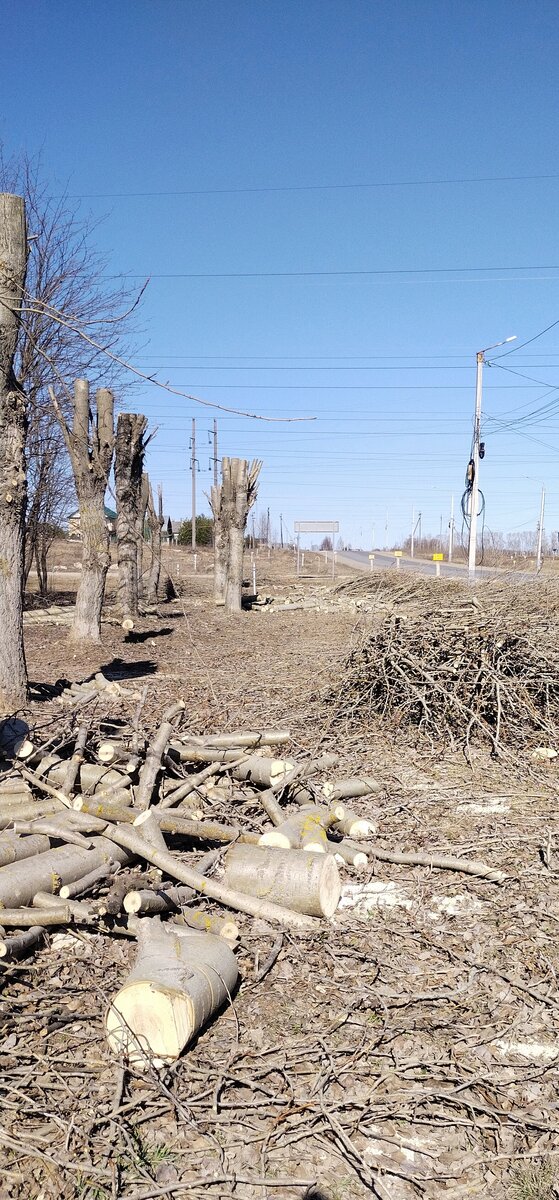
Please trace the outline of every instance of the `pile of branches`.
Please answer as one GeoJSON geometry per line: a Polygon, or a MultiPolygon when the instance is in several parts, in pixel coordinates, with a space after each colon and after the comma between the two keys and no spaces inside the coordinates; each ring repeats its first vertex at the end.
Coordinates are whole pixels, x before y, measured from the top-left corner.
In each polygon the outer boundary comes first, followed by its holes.
{"type": "Polygon", "coordinates": [[[127,936],[136,940],[136,962],[107,1010],[105,1028],[111,1049],[141,1067],[173,1062],[197,1031],[232,993],[239,977],[234,949],[240,938],[237,914],[260,919],[301,936],[316,936],[337,910],[342,890],[340,870],[367,867],[369,850],[382,861],[458,870],[499,883],[503,873],[475,861],[384,849],[375,842],[376,824],[352,810],[352,801],[379,795],[381,784],[369,777],[324,778],[338,762],[335,753],[304,761],[285,757],[290,731],[273,729],[197,736],[183,729],[185,702],[175,701],[148,739],[139,728],[143,697],[132,721],[83,717],[93,697],[123,705],[124,690],[114,691],[100,673],[65,697],[74,707],[72,733],[63,708],[47,743],[37,744],[33,730],[17,719],[0,723],[0,747],[6,758],[0,765],[0,964],[5,967],[47,945],[52,928],[75,927],[88,933],[127,936]]]}
{"type": "Polygon", "coordinates": [[[349,658],[339,703],[346,716],[376,714],[396,727],[414,728],[437,744],[464,750],[468,757],[473,746],[488,747],[495,755],[524,753],[543,744],[553,747],[559,736],[559,647],[557,641],[557,615],[559,611],[559,590],[553,585],[489,583],[472,592],[459,585],[422,584],[409,586],[400,603],[386,584],[381,592],[392,599],[391,611],[373,631],[366,634],[349,658]]]}

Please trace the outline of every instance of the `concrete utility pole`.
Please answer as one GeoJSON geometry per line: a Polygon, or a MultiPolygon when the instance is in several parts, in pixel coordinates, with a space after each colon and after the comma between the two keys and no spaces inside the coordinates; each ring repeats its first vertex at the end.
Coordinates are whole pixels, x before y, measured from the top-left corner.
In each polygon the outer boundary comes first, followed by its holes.
{"type": "Polygon", "coordinates": [[[217,419],[214,418],[213,425],[213,434],[208,435],[213,438],[213,455],[212,459],[213,467],[213,481],[214,487],[218,487],[218,436],[217,419]]]}
{"type": "Polygon", "coordinates": [[[410,555],[413,559],[415,548],[415,534],[417,529],[419,529],[419,537],[421,541],[421,512],[418,513],[417,521],[415,518],[415,508],[412,511],[412,519],[411,540],[410,555]]]}
{"type": "Polygon", "coordinates": [[[540,572],[542,565],[542,546],[544,522],[545,500],[545,487],[542,485],[540,509],[540,514],[538,526],[537,551],[536,564],[536,573],[540,572]]]}
{"type": "Polygon", "coordinates": [[[452,562],[454,534],[454,495],[451,495],[451,502],[449,528],[448,555],[448,563],[452,562]]]}
{"type": "Polygon", "coordinates": [[[470,520],[468,562],[468,577],[470,582],[475,581],[476,567],[477,529],[479,501],[479,471],[482,391],[484,356],[489,350],[497,348],[517,338],[515,334],[500,342],[476,353],[476,383],[472,462],[472,477],[470,495],[470,507],[469,512],[470,520]]]}
{"type": "Polygon", "coordinates": [[[191,511],[191,538],[192,550],[196,551],[196,468],[197,464],[196,455],[196,425],[195,418],[192,418],[191,451],[192,490],[191,511]]]}

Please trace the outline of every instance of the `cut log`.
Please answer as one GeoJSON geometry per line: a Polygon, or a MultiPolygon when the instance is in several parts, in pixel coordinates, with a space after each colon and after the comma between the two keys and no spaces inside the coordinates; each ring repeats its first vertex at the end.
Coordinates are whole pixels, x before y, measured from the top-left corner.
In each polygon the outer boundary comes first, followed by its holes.
{"type": "MultiPolygon", "coordinates": [[[[258,834],[244,832],[240,827],[226,825],[215,821],[194,820],[186,818],[174,811],[157,814],[160,829],[166,832],[174,833],[196,840],[228,844],[237,840],[257,844],[259,839],[258,834]]],[[[135,820],[134,825],[139,824],[135,820]]]]}
{"type": "Polygon", "coordinates": [[[174,918],[174,924],[182,924],[205,933],[224,938],[231,946],[239,940],[239,927],[232,918],[219,918],[200,909],[189,908],[184,910],[180,915],[174,918]]]}
{"type": "Polygon", "coordinates": [[[344,841],[336,842],[328,840],[327,850],[334,854],[337,859],[344,864],[353,866],[357,869],[365,868],[368,864],[368,855],[358,847],[352,846],[344,841]]]}
{"type": "Polygon", "coordinates": [[[259,845],[290,849],[302,849],[308,852],[327,853],[327,842],[326,831],[337,821],[337,812],[315,806],[309,806],[292,815],[280,825],[273,829],[264,833],[259,840],[259,845]]]}
{"type": "Polygon", "coordinates": [[[94,910],[88,905],[75,900],[66,899],[61,907],[60,897],[44,892],[38,892],[33,898],[32,903],[32,907],[39,909],[58,910],[62,907],[67,910],[73,920],[87,923],[91,923],[95,918],[94,910]]]}
{"type": "Polygon", "coordinates": [[[341,883],[338,868],[333,856],[328,854],[314,854],[299,850],[285,850],[261,846],[235,845],[228,851],[225,862],[227,884],[234,889],[272,902],[304,914],[329,918],[336,910],[341,894],[341,883]]]}
{"type": "Polygon", "coordinates": [[[88,894],[97,883],[113,875],[119,868],[119,864],[111,859],[109,862],[101,864],[96,868],[76,881],[61,886],[59,892],[60,897],[65,900],[72,899],[88,894]]]}
{"type": "Polygon", "coordinates": [[[337,799],[343,800],[359,798],[374,794],[377,794],[383,790],[381,785],[375,780],[369,777],[363,776],[358,776],[339,781],[325,783],[322,788],[323,794],[328,800],[337,799]]]}
{"type": "Polygon", "coordinates": [[[156,735],[148,747],[144,764],[140,773],[139,782],[135,798],[136,807],[142,811],[148,808],[151,803],[157,777],[161,768],[161,761],[171,738],[176,731],[172,723],[173,718],[184,711],[185,703],[181,700],[172,705],[164,714],[162,722],[156,735]]]}
{"type": "Polygon", "coordinates": [[[377,832],[377,826],[373,821],[366,819],[360,817],[351,810],[346,808],[345,815],[342,819],[337,821],[335,827],[339,832],[351,838],[364,838],[375,836],[377,832]]]}
{"type": "Polygon", "coordinates": [[[24,820],[32,820],[36,818],[51,815],[62,810],[62,804],[54,799],[51,799],[40,802],[34,801],[11,806],[5,810],[0,809],[0,830],[6,830],[11,827],[16,819],[24,820]]]}
{"type": "Polygon", "coordinates": [[[288,743],[291,739],[290,730],[265,730],[257,732],[243,732],[196,737],[189,735],[188,740],[189,744],[220,749],[255,748],[262,746],[273,746],[288,743]]]}
{"type": "Polygon", "coordinates": [[[196,1033],[224,1003],[229,1000],[237,982],[238,970],[235,957],[223,938],[163,925],[158,917],[136,920],[138,951],[136,961],[126,982],[113,999],[106,1016],[105,1022],[109,1045],[116,1055],[125,1055],[132,1066],[142,1068],[152,1065],[158,1067],[174,1062],[196,1033]]]}
{"type": "Polygon", "coordinates": [[[20,929],[35,926],[39,919],[43,927],[53,925],[72,924],[72,915],[69,907],[64,904],[58,904],[56,908],[43,909],[20,907],[22,908],[0,908],[0,914],[3,927],[20,929]]]}
{"type": "MultiPolygon", "coordinates": [[[[135,890],[128,892],[124,899],[123,908],[128,914],[178,912],[183,905],[191,901],[197,894],[193,888],[185,886],[173,887],[167,886],[156,891],[148,890],[135,890]]],[[[200,876],[204,875],[213,867],[220,856],[220,852],[215,850],[207,853],[197,862],[197,870],[200,876]]]]}
{"type": "MultiPolygon", "coordinates": [[[[2,936],[0,943],[0,959],[11,960],[22,958],[39,944],[43,939],[45,934],[45,930],[43,926],[34,925],[23,932],[7,937],[2,936]]],[[[37,914],[35,916],[37,920],[37,914]]]]}
{"type": "Polygon", "coordinates": [[[130,860],[130,854],[120,846],[114,845],[104,837],[92,839],[92,847],[88,849],[65,845],[27,859],[0,868],[0,904],[8,908],[17,908],[31,903],[33,897],[38,891],[54,892],[63,884],[74,882],[98,866],[111,860],[116,860],[122,865],[130,860]]]}
{"type": "Polygon", "coordinates": [[[46,852],[51,848],[48,836],[38,834],[31,836],[20,837],[14,832],[4,832],[0,838],[0,867],[46,852]]]}
{"type": "Polygon", "coordinates": [[[249,781],[259,787],[268,788],[272,786],[279,786],[286,783],[290,774],[296,766],[295,762],[289,759],[268,758],[254,754],[248,755],[244,763],[232,769],[234,779],[249,781]]]}

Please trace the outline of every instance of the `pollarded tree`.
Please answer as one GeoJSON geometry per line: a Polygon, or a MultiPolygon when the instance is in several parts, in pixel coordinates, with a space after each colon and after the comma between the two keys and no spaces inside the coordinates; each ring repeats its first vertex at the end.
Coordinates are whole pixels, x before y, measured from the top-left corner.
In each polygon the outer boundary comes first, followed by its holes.
{"type": "Polygon", "coordinates": [[[21,196],[0,193],[0,631],[0,712],[5,713],[24,705],[27,694],[27,677],[23,641],[23,588],[25,515],[27,490],[25,461],[26,409],[25,396],[14,372],[14,361],[27,261],[27,237],[25,203],[21,196]]]}
{"type": "Polygon", "coordinates": [[[215,526],[214,547],[214,596],[216,604],[225,604],[227,612],[236,613],[241,611],[244,542],[248,514],[256,499],[258,480],[262,463],[256,460],[250,463],[246,460],[222,457],[222,484],[211,489],[211,503],[215,526]]]}
{"type": "Polygon", "coordinates": [[[27,524],[28,561],[33,559],[35,538],[41,533],[36,511],[45,507],[46,500],[35,493],[44,491],[51,499],[64,488],[73,507],[71,468],[64,450],[63,436],[51,406],[48,387],[55,386],[60,408],[67,422],[71,424],[73,404],[72,384],[76,377],[87,378],[92,389],[103,386],[113,388],[118,383],[119,395],[123,396],[130,377],[109,355],[130,358],[134,293],[126,282],[115,277],[105,256],[94,248],[96,223],[81,214],[76,200],[51,189],[44,176],[41,160],[23,154],[11,158],[5,155],[0,142],[0,191],[24,196],[30,233],[27,272],[21,318],[17,327],[13,369],[27,400],[28,519],[27,524]]]}
{"type": "Polygon", "coordinates": [[[98,642],[101,635],[101,617],[107,573],[110,563],[109,533],[105,513],[104,501],[114,453],[114,398],[110,389],[98,389],[96,393],[96,415],[90,409],[88,381],[81,379],[75,381],[72,425],[67,423],[52,389],[51,396],[54,409],[57,414],[72,466],[80,515],[80,530],[82,545],[82,568],[70,638],[75,641],[88,640],[98,642]]]}
{"type": "MultiPolygon", "coordinates": [[[[117,505],[117,546],[119,577],[119,602],[125,617],[132,619],[138,616],[139,606],[139,582],[138,559],[139,536],[145,510],[142,498],[142,484],[147,418],[141,414],[122,413],[118,415],[115,449],[115,486],[117,505]]],[[[144,500],[147,506],[147,490],[144,500]]]]}

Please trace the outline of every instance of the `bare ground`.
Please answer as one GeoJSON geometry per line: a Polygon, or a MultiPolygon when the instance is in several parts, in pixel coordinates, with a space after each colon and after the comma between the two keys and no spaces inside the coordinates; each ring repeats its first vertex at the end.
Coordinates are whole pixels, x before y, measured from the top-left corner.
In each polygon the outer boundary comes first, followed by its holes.
{"type": "MultiPolygon", "coordinates": [[[[239,957],[242,983],[234,999],[170,1071],[152,1077],[123,1075],[105,1045],[101,1019],[108,998],[124,978],[134,943],[108,934],[56,934],[34,958],[4,971],[0,1008],[1,1030],[0,1198],[20,1199],[146,1200],[153,1196],[302,1199],[312,1182],[324,1200],[491,1197],[495,1200],[550,1200],[559,1193],[559,1117],[558,1113],[559,1009],[557,997],[559,890],[554,849],[558,826],[553,773],[540,779],[506,770],[481,755],[472,771],[461,756],[429,753],[375,722],[344,724],[331,696],[343,699],[343,664],[357,631],[355,612],[247,612],[234,621],[211,608],[209,574],[184,575],[182,597],[143,622],[130,641],[116,625],[107,624],[98,650],[73,652],[64,625],[28,625],[26,643],[33,694],[30,717],[45,739],[61,716],[52,686],[61,678],[80,680],[97,670],[149,686],[144,721],[152,729],[165,705],[179,694],[186,700],[186,724],[194,732],[279,725],[292,729],[294,754],[334,748],[340,755],[339,776],[365,771],[384,785],[381,800],[358,808],[379,818],[379,846],[473,856],[508,872],[500,887],[459,873],[373,862],[364,874],[346,874],[343,905],[316,942],[285,935],[245,917],[239,957]],[[280,949],[272,968],[258,980],[270,952],[280,949]]],[[[328,586],[326,579],[294,582],[287,559],[259,564],[260,587],[287,595],[328,586]]],[[[238,818],[257,830],[260,814],[246,806],[238,818]]],[[[210,815],[228,816],[227,801],[216,803],[210,815]]],[[[130,715],[125,703],[111,715],[130,715]]]]}

